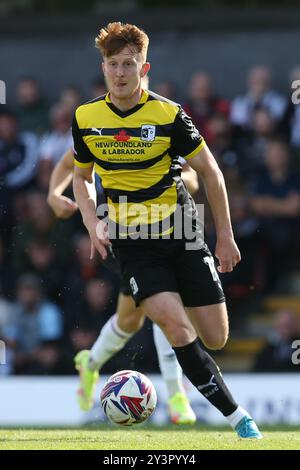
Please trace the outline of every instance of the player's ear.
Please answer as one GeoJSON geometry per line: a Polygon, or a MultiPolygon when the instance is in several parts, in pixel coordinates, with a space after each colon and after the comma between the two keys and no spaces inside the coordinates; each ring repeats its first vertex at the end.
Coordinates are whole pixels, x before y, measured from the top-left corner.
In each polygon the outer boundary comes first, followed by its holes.
{"type": "Polygon", "coordinates": [[[103,74],[105,74],[105,63],[103,62],[102,61],[101,66],[103,74]]]}

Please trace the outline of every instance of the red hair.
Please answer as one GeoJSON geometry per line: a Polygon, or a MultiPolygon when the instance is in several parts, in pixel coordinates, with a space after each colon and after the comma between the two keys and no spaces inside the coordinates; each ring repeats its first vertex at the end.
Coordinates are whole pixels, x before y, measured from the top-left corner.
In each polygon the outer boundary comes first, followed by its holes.
{"type": "Polygon", "coordinates": [[[114,22],[107,25],[107,26],[101,29],[95,40],[95,47],[99,49],[103,57],[109,57],[119,53],[125,46],[133,46],[136,52],[142,53],[144,60],[146,60],[149,41],[147,34],[136,26],[131,24],[123,24],[120,22],[114,22]]]}

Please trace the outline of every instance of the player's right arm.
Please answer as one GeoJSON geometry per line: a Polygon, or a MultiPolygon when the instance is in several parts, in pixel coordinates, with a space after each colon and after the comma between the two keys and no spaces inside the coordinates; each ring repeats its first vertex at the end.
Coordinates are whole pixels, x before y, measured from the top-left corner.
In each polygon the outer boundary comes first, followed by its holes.
{"type": "Polygon", "coordinates": [[[77,121],[76,114],[72,126],[72,130],[74,145],[74,163],[73,186],[73,190],[75,198],[82,216],[83,222],[87,229],[91,240],[91,259],[93,256],[95,248],[99,252],[104,260],[107,256],[107,252],[106,248],[111,244],[108,237],[107,224],[97,218],[96,214],[97,198],[94,177],[94,157],[86,145],[82,138],[77,121]]]}
{"type": "Polygon", "coordinates": [[[78,208],[78,204],[62,194],[72,181],[74,165],[74,159],[73,152],[70,148],[63,156],[55,166],[51,175],[47,201],[49,205],[52,209],[56,216],[56,217],[66,219],[72,216],[78,208]]]}
{"type": "Polygon", "coordinates": [[[110,245],[107,233],[107,224],[97,218],[96,213],[96,191],[94,177],[93,167],[89,168],[80,168],[76,166],[74,167],[73,186],[74,195],[82,216],[83,222],[89,233],[91,241],[91,258],[93,257],[95,248],[99,252],[104,260],[107,256],[107,252],[106,247],[110,245]]]}

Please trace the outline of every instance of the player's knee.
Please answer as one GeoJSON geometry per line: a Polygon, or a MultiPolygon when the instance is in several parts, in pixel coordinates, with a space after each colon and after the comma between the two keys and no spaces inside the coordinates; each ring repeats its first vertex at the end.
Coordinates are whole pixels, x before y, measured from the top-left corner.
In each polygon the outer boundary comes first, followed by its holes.
{"type": "Polygon", "coordinates": [[[175,347],[181,347],[189,344],[194,341],[195,337],[195,332],[192,326],[186,324],[174,323],[174,319],[172,322],[165,322],[159,325],[164,332],[170,344],[175,347]]]}
{"type": "Polygon", "coordinates": [[[213,350],[220,350],[226,345],[228,338],[228,333],[229,332],[225,331],[224,332],[220,332],[216,334],[206,336],[205,338],[201,338],[204,344],[208,349],[213,350]]]}

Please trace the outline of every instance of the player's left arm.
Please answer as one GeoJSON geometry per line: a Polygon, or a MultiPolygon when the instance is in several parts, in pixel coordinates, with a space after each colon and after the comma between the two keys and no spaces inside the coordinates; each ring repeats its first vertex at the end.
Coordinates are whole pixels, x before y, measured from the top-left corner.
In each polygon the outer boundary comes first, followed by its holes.
{"type": "Polygon", "coordinates": [[[209,204],[212,211],[215,223],[217,238],[217,242],[215,254],[221,264],[218,268],[219,272],[230,272],[240,260],[240,254],[234,239],[231,223],[227,193],[224,180],[223,175],[215,159],[209,150],[203,138],[194,125],[190,117],[178,106],[177,114],[174,120],[171,135],[171,150],[174,155],[179,155],[184,158],[203,180],[205,187],[209,204]]]}
{"type": "Polygon", "coordinates": [[[188,163],[197,173],[203,181],[205,188],[208,200],[213,216],[215,224],[217,239],[215,254],[220,263],[218,269],[220,273],[231,272],[241,259],[239,250],[235,242],[231,222],[229,206],[227,192],[223,175],[215,159],[206,144],[203,144],[198,153],[188,159],[188,163]]]}

